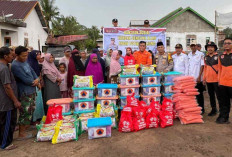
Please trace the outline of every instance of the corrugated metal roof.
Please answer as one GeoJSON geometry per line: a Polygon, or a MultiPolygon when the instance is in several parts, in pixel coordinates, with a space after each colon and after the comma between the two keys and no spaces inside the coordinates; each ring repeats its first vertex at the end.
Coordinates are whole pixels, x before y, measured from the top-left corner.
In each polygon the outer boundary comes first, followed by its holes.
{"type": "Polygon", "coordinates": [[[8,18],[15,19],[24,19],[35,5],[37,4],[37,1],[3,1],[1,0],[0,2],[0,6],[1,16],[3,16],[2,13],[4,13],[4,15],[11,14],[13,14],[14,15],[8,18]]]}
{"type": "Polygon", "coordinates": [[[9,14],[13,14],[13,16],[7,18],[12,19],[20,19],[24,21],[31,11],[34,7],[38,15],[43,26],[43,27],[47,27],[46,22],[44,19],[41,9],[40,9],[38,1],[10,1],[0,0],[0,16],[1,16],[9,14]]]}

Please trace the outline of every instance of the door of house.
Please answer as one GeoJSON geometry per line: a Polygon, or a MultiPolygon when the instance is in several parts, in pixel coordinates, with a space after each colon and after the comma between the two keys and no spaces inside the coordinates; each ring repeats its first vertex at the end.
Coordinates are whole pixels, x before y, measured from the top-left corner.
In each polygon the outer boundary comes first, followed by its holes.
{"type": "Polygon", "coordinates": [[[11,37],[4,37],[4,45],[8,47],[11,46],[11,37]]]}

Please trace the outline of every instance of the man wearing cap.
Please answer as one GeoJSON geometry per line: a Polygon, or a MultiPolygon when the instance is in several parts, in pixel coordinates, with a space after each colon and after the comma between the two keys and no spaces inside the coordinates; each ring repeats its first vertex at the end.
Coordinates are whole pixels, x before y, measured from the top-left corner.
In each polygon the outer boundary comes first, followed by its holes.
{"type": "Polygon", "coordinates": [[[118,50],[118,45],[115,44],[115,38],[111,38],[111,42],[107,49],[107,50],[112,49],[114,52],[114,50],[118,50]]]}
{"type": "Polygon", "coordinates": [[[112,21],[113,27],[118,27],[118,21],[115,17],[112,21]]]}
{"type": "Polygon", "coordinates": [[[144,27],[150,27],[149,20],[145,20],[144,23],[144,27]]]}
{"type": "Polygon", "coordinates": [[[167,72],[172,70],[173,66],[173,62],[172,58],[170,54],[165,52],[165,48],[164,47],[163,42],[158,42],[157,45],[157,49],[158,53],[155,56],[155,62],[157,66],[156,69],[156,71],[160,73],[162,72],[167,73],[167,72]]]}
{"type": "Polygon", "coordinates": [[[201,52],[201,47],[202,49],[201,45],[202,44],[196,44],[196,49],[201,52]]]}
{"type": "Polygon", "coordinates": [[[219,102],[218,84],[218,59],[217,48],[216,44],[213,42],[209,42],[205,47],[205,51],[206,49],[208,53],[206,56],[204,60],[205,61],[203,77],[203,82],[204,86],[205,84],[207,85],[208,93],[210,98],[210,102],[212,109],[208,116],[215,116],[217,112],[216,102],[215,97],[215,93],[219,102]]]}
{"type": "Polygon", "coordinates": [[[69,46],[66,46],[64,49],[64,57],[61,58],[59,62],[59,64],[64,63],[66,66],[66,70],[68,70],[69,61],[71,56],[71,50],[69,46]]]}
{"type": "Polygon", "coordinates": [[[144,41],[140,41],[139,44],[139,51],[134,52],[133,57],[134,55],[135,60],[135,64],[139,64],[140,66],[140,64],[145,65],[152,65],[152,58],[151,54],[147,51],[146,50],[146,42],[144,41]]]}
{"type": "Polygon", "coordinates": [[[224,46],[223,46],[225,51],[220,56],[219,54],[218,68],[219,88],[221,100],[221,105],[219,101],[220,114],[216,121],[217,123],[222,124],[229,123],[229,117],[231,105],[232,91],[232,39],[228,39],[228,38],[224,40],[224,46]]]}
{"type": "Polygon", "coordinates": [[[188,54],[189,64],[189,70],[188,75],[193,76],[197,82],[196,88],[197,88],[200,94],[196,96],[197,100],[198,103],[201,108],[202,106],[202,113],[203,115],[205,111],[204,108],[204,95],[203,97],[204,86],[202,82],[202,77],[204,66],[204,54],[196,49],[196,44],[191,44],[190,46],[192,51],[188,54]]]}
{"type": "Polygon", "coordinates": [[[174,65],[174,69],[172,70],[179,72],[181,72],[183,76],[187,76],[188,74],[188,56],[186,54],[182,53],[183,48],[181,44],[177,44],[175,47],[176,51],[176,54],[172,55],[174,65]]]}

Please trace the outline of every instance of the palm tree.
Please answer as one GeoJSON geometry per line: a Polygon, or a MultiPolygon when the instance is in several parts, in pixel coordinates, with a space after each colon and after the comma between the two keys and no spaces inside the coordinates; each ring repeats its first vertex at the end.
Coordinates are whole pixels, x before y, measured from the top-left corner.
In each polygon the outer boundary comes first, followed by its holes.
{"type": "Polygon", "coordinates": [[[42,8],[43,13],[45,17],[46,22],[47,20],[49,31],[50,29],[49,23],[53,22],[51,21],[53,20],[57,18],[58,18],[59,14],[59,10],[57,6],[56,8],[55,4],[54,6],[55,0],[40,0],[40,4],[42,8]]]}

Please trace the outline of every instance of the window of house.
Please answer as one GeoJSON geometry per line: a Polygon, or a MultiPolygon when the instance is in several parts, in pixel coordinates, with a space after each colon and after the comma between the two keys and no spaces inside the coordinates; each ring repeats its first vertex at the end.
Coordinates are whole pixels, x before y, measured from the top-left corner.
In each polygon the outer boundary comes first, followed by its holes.
{"type": "Polygon", "coordinates": [[[210,37],[206,37],[206,44],[210,42],[210,37]]]}
{"type": "Polygon", "coordinates": [[[167,46],[170,46],[170,37],[166,37],[166,40],[167,46]]]}
{"type": "Polygon", "coordinates": [[[24,38],[24,46],[27,47],[29,46],[28,39],[29,38],[24,38]]]}
{"type": "Polygon", "coordinates": [[[187,35],[186,38],[186,46],[188,47],[192,44],[196,44],[196,35],[187,35]]]}
{"type": "Polygon", "coordinates": [[[11,37],[4,37],[4,45],[7,47],[11,46],[11,37]]]}

